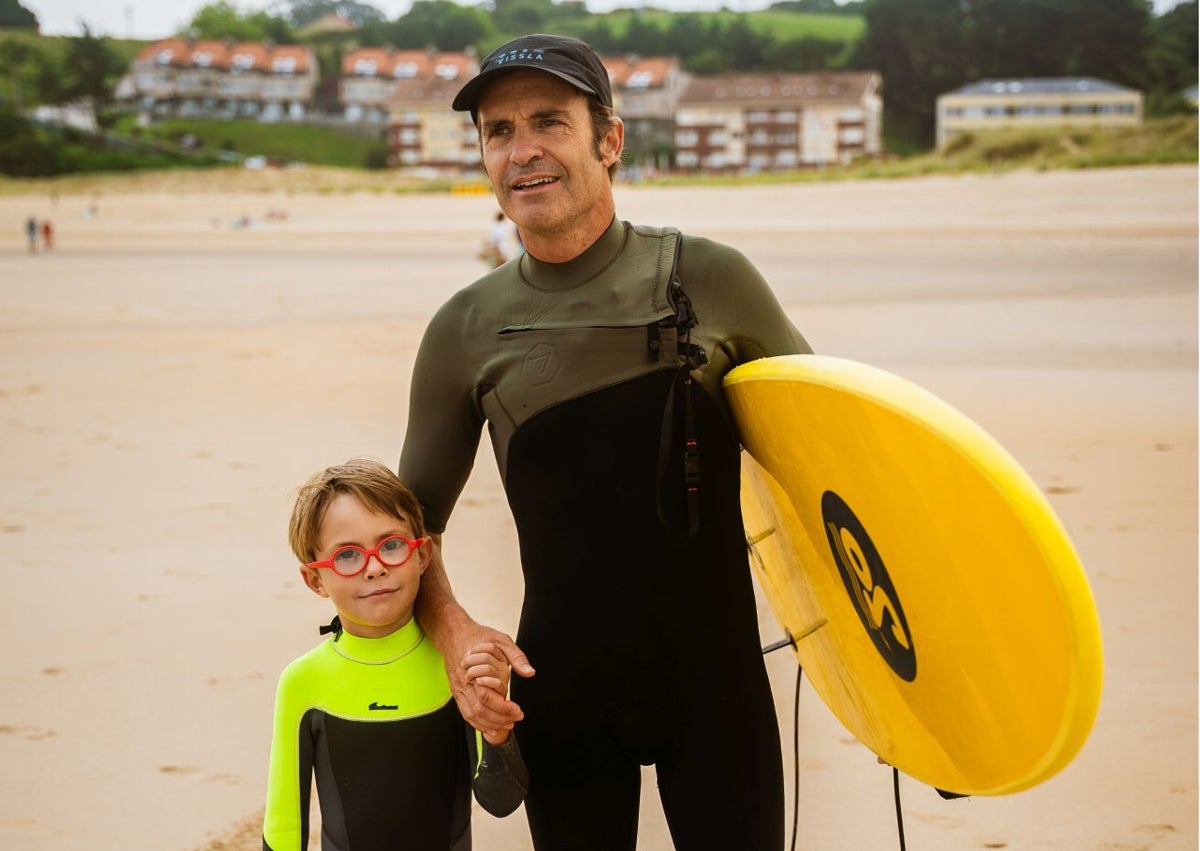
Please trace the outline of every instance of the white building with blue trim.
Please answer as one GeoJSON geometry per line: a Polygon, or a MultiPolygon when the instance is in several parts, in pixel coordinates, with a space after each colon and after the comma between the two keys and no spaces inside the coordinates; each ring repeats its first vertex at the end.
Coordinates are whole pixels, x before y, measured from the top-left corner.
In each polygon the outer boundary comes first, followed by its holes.
{"type": "Polygon", "coordinates": [[[1141,92],[1095,77],[1064,77],[1060,78],[1023,78],[989,79],[971,83],[937,98],[936,136],[939,149],[960,133],[1019,128],[1071,126],[1130,126],[1140,124],[1143,118],[1143,96],[1141,92]]]}

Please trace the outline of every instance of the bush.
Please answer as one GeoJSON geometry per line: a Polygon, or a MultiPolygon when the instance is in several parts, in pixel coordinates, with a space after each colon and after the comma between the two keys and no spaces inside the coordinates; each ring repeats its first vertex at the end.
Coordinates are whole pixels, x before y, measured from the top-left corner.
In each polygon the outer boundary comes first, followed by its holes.
{"type": "Polygon", "coordinates": [[[367,169],[376,170],[382,170],[388,168],[390,164],[391,153],[389,147],[385,144],[379,143],[368,149],[364,156],[364,165],[367,169]]]}

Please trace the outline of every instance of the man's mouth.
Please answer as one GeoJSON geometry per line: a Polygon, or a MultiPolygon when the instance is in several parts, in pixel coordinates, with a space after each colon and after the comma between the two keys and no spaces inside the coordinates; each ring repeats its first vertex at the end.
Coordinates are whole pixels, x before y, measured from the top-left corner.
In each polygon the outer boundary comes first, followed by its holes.
{"type": "Polygon", "coordinates": [[[548,177],[539,177],[525,180],[513,181],[512,186],[514,191],[526,191],[557,182],[559,178],[546,176],[548,177]]]}

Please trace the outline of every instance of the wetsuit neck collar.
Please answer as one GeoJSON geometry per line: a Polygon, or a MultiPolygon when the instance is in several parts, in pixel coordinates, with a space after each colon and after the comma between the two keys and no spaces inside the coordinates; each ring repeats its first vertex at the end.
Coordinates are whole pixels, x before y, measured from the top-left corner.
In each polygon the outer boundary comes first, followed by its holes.
{"type": "Polygon", "coordinates": [[[615,217],[609,226],[592,245],[574,259],[561,263],[549,263],[538,260],[527,253],[522,254],[520,261],[520,272],[525,282],[538,289],[552,291],[568,290],[581,285],[596,277],[610,266],[620,254],[625,244],[626,236],[624,223],[615,217]]]}
{"type": "Polygon", "coordinates": [[[361,638],[344,631],[336,640],[330,639],[330,645],[338,654],[351,660],[371,664],[384,664],[405,656],[421,644],[425,636],[415,618],[410,618],[409,622],[389,635],[379,638],[361,638]]]}

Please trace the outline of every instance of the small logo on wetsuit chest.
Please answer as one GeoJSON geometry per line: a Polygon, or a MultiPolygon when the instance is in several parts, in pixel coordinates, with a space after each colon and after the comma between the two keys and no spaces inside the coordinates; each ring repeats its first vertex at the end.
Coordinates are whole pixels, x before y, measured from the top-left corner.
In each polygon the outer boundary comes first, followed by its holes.
{"type": "Polygon", "coordinates": [[[399,709],[398,705],[382,704],[374,701],[368,706],[368,710],[373,711],[395,711],[399,709]]]}
{"type": "Polygon", "coordinates": [[[532,386],[539,386],[547,384],[554,379],[560,364],[558,352],[553,345],[546,343],[537,343],[525,356],[521,370],[521,375],[525,382],[532,386]]]}

